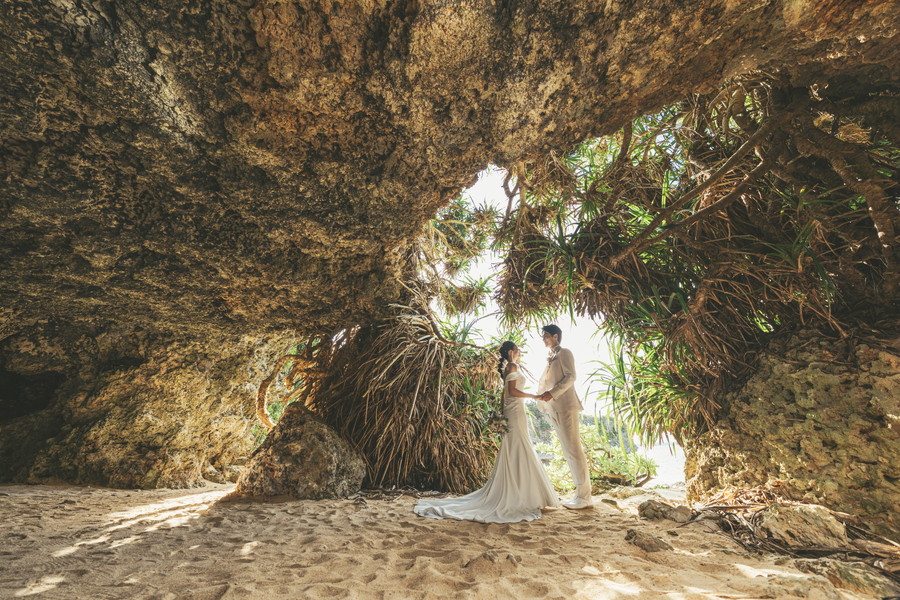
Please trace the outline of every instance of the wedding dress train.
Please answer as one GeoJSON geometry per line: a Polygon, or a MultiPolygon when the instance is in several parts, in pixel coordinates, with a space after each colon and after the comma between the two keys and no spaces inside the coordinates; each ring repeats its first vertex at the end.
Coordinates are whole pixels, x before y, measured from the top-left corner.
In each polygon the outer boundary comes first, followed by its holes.
{"type": "Polygon", "coordinates": [[[524,377],[519,371],[506,375],[503,388],[503,412],[508,421],[508,431],[503,435],[492,473],[484,487],[464,496],[451,498],[422,500],[413,508],[417,515],[430,518],[448,518],[486,523],[508,523],[533,520],[541,517],[541,509],[545,507],[560,507],[558,498],[528,436],[527,421],[523,399],[506,395],[508,381],[524,381],[524,377]]]}

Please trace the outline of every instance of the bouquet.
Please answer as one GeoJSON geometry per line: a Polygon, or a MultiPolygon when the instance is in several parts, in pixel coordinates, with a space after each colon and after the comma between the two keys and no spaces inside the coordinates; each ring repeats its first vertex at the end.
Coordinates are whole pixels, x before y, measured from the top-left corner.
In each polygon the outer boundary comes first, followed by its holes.
{"type": "Polygon", "coordinates": [[[487,423],[488,428],[492,433],[501,435],[509,432],[508,418],[500,411],[496,410],[490,414],[487,423]]]}

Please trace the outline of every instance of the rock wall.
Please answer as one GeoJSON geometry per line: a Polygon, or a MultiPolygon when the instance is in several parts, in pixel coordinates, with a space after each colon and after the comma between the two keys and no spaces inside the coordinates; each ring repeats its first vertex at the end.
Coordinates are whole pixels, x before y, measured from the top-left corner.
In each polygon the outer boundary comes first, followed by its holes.
{"type": "Polygon", "coordinates": [[[420,1],[238,0],[232,2],[103,0],[95,2],[27,0],[2,4],[0,15],[0,135],[3,147],[0,170],[0,335],[6,322],[78,316],[87,321],[97,316],[150,329],[192,328],[199,339],[214,331],[319,330],[373,321],[400,293],[405,251],[429,218],[490,162],[509,166],[564,150],[588,137],[614,132],[628,120],[752,69],[782,69],[799,85],[865,85],[867,80],[897,81],[898,33],[892,0],[659,0],[420,1]]]}
{"type": "Polygon", "coordinates": [[[135,488],[186,487],[202,484],[205,479],[223,481],[233,465],[243,463],[252,452],[256,387],[271,368],[272,363],[295,342],[291,333],[241,337],[224,335],[200,342],[150,332],[112,326],[78,326],[56,321],[30,326],[0,342],[0,380],[7,383],[0,391],[0,481],[46,482],[57,481],[135,488]]]}
{"type": "Polygon", "coordinates": [[[696,500],[727,486],[767,486],[790,499],[816,503],[865,517],[895,531],[900,531],[900,352],[900,338],[876,343],[872,341],[843,342],[822,338],[813,332],[803,331],[786,340],[772,344],[755,373],[741,388],[724,398],[725,412],[715,428],[686,444],[686,472],[689,496],[696,500]]]}
{"type": "Polygon", "coordinates": [[[286,343],[282,331],[320,332],[374,320],[400,293],[406,252],[426,221],[490,162],[506,166],[544,157],[589,137],[613,132],[630,119],[752,69],[781,69],[796,85],[865,85],[866,81],[897,82],[898,30],[892,0],[695,0],[379,1],[283,0],[23,1],[0,4],[0,337],[4,391],[0,446],[4,478],[39,480],[50,478],[128,486],[189,485],[198,482],[207,462],[222,466],[241,452],[246,423],[240,400],[286,343]]]}

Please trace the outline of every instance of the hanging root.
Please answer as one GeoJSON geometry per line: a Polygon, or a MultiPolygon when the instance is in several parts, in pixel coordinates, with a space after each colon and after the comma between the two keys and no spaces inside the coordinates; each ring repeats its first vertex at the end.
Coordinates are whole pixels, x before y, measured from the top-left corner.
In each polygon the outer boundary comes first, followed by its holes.
{"type": "MultiPolygon", "coordinates": [[[[293,366],[287,378],[288,387],[292,387],[299,373],[304,370],[313,367],[315,363],[303,355],[297,354],[289,354],[280,358],[269,376],[263,380],[258,389],[256,405],[256,413],[258,418],[265,427],[270,430],[274,428],[274,424],[271,420],[267,412],[267,394],[269,388],[287,362],[292,360],[293,366]]],[[[289,402],[297,396],[296,390],[293,390],[280,400],[284,403],[289,402]]]]}

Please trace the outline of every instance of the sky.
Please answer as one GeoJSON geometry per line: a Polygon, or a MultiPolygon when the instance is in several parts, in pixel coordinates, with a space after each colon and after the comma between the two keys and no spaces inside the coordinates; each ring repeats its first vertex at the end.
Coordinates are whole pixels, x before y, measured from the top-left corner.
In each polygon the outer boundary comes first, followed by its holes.
{"type": "MultiPolygon", "coordinates": [[[[575,315],[574,320],[567,314],[559,317],[556,323],[563,331],[561,345],[572,350],[575,359],[577,376],[575,387],[588,415],[606,412],[597,400],[598,394],[603,391],[598,383],[590,384],[591,374],[600,368],[600,362],[608,362],[611,358],[607,340],[599,332],[599,326],[589,318],[575,315]]],[[[505,213],[508,200],[502,188],[505,172],[496,168],[490,168],[479,174],[478,182],[463,193],[471,204],[487,204],[505,213]]],[[[656,461],[659,467],[658,475],[646,485],[670,485],[683,480],[683,452],[672,444],[662,444],[651,448],[641,447],[639,451],[656,461]]],[[[547,350],[542,341],[539,328],[527,333],[525,344],[520,347],[522,354],[520,362],[534,378],[524,391],[536,392],[536,379],[540,377],[546,364],[547,350]]],[[[482,278],[496,272],[503,258],[494,253],[487,253],[468,270],[467,274],[473,277],[482,278]]],[[[493,337],[502,335],[501,325],[495,316],[487,316],[479,320],[476,327],[483,335],[475,335],[475,342],[484,345],[493,337]]],[[[486,313],[495,312],[499,307],[489,298],[486,313]]]]}

